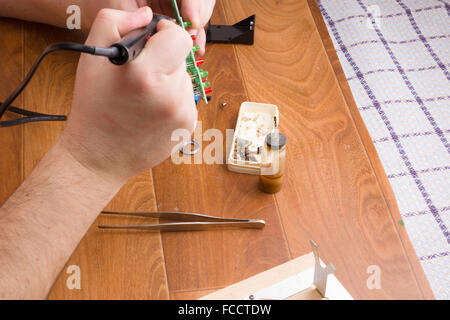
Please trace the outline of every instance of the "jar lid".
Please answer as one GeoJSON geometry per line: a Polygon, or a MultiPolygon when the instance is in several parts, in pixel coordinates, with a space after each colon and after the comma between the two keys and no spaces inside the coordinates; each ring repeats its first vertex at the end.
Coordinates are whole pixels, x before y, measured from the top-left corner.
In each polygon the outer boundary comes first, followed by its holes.
{"type": "Polygon", "coordinates": [[[286,146],[287,140],[286,136],[280,133],[277,133],[273,132],[275,133],[270,133],[270,134],[266,136],[265,141],[268,146],[272,149],[274,150],[278,150],[281,149],[286,146]]]}

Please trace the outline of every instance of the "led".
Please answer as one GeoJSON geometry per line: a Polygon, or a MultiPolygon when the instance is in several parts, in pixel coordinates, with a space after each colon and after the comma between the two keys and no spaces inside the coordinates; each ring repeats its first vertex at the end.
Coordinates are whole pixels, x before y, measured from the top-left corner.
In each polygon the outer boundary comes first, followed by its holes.
{"type": "Polygon", "coordinates": [[[199,73],[201,78],[207,77],[208,75],[208,71],[204,70],[199,68],[199,73]]]}

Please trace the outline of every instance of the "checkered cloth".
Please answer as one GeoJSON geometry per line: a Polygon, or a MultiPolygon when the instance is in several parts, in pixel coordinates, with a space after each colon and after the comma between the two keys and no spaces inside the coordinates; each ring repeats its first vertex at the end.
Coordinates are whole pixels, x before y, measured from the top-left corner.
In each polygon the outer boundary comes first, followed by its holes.
{"type": "Polygon", "coordinates": [[[404,224],[436,297],[440,299],[450,299],[450,104],[450,1],[439,0],[318,0],[319,5],[358,107],[375,145],[396,196],[404,224]]]}

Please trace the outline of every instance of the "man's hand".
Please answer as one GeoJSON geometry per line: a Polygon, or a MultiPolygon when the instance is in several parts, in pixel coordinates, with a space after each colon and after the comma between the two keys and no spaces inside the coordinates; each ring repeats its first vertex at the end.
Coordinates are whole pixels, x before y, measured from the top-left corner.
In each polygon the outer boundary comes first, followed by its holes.
{"type": "MultiPolygon", "coordinates": [[[[139,172],[155,165],[169,156],[173,144],[170,140],[172,131],[178,128],[193,130],[197,115],[193,97],[191,81],[186,72],[185,59],[192,45],[192,41],[188,33],[169,21],[163,20],[158,23],[158,30],[138,57],[130,63],[121,67],[112,65],[106,58],[82,55],[79,65],[71,114],[67,127],[57,144],[51,149],[19,188],[0,209],[0,299],[45,298],[56,278],[83,236],[92,224],[99,213],[110,201],[127,179],[139,172]]],[[[147,6],[134,13],[107,9],[101,11],[93,25],[87,42],[92,45],[109,46],[130,31],[148,24],[152,18],[152,11],[147,6]]]]}
{"type": "MultiPolygon", "coordinates": [[[[61,27],[66,27],[66,21],[68,17],[66,10],[71,5],[78,5],[81,10],[81,26],[83,31],[87,34],[91,27],[95,18],[100,10],[104,8],[108,8],[132,12],[141,7],[149,5],[153,11],[167,15],[172,16],[171,0],[57,0],[0,0],[0,16],[8,17],[49,24],[61,27]]],[[[182,0],[180,10],[183,18],[192,22],[194,27],[188,31],[192,34],[198,35],[195,44],[200,46],[199,55],[205,54],[206,35],[203,28],[208,22],[210,18],[215,4],[215,0],[182,0]]]]}
{"type": "MultiPolygon", "coordinates": [[[[61,140],[75,158],[83,165],[109,178],[123,181],[144,170],[153,167],[168,157],[175,144],[171,139],[171,135],[174,130],[181,128],[193,131],[198,116],[194,101],[191,80],[186,71],[185,60],[193,44],[187,32],[170,21],[163,20],[158,23],[158,31],[148,42],[145,48],[138,57],[129,64],[119,67],[112,64],[107,59],[85,55],[81,57],[78,68],[72,108],[67,127],[62,136],[61,140]]],[[[107,9],[100,10],[86,44],[100,46],[110,46],[130,31],[147,25],[152,20],[152,12],[147,6],[133,12],[126,12],[107,9]]]]}
{"type": "MultiPolygon", "coordinates": [[[[173,12],[171,4],[171,0],[98,0],[94,1],[90,0],[82,0],[83,2],[82,6],[86,12],[86,18],[83,24],[85,30],[89,30],[93,20],[100,9],[105,8],[109,8],[130,11],[135,11],[137,8],[149,5],[155,13],[156,12],[171,16],[173,12]]],[[[205,55],[206,35],[204,28],[210,19],[215,5],[216,0],[182,0],[179,8],[184,19],[192,22],[192,28],[189,29],[190,34],[196,35],[195,44],[200,46],[199,55],[205,55]]]]}

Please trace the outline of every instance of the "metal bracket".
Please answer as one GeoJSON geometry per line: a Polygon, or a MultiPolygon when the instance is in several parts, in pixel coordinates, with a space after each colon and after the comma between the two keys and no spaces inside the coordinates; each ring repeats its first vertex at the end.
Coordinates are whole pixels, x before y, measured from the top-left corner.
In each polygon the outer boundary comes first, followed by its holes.
{"type": "Polygon", "coordinates": [[[327,279],[329,275],[334,273],[337,269],[331,264],[327,265],[326,267],[322,267],[320,261],[317,244],[312,240],[310,240],[315,260],[314,280],[314,284],[317,289],[323,297],[326,297],[326,293],[327,279]]]}
{"type": "Polygon", "coordinates": [[[257,16],[253,15],[231,26],[223,25],[213,25],[209,24],[207,34],[207,43],[221,43],[238,44],[242,44],[253,45],[254,41],[255,17],[257,16]]]}

